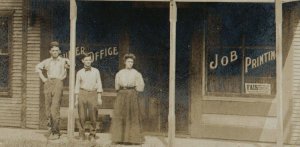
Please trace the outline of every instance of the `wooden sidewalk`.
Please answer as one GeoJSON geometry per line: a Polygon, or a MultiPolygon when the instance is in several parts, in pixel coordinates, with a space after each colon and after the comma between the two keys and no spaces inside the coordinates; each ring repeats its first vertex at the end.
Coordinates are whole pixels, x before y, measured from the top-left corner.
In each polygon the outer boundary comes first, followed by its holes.
{"type": "MultiPolygon", "coordinates": [[[[77,138],[78,132],[75,133],[75,138],[70,140],[67,137],[66,131],[64,132],[59,140],[51,141],[46,139],[45,135],[48,131],[44,130],[23,129],[19,128],[0,128],[0,147],[44,147],[89,147],[93,146],[98,147],[135,147],[132,145],[111,145],[110,134],[108,133],[98,133],[96,142],[92,143],[88,141],[80,142],[77,138]]],[[[186,138],[180,138],[176,137],[174,147],[273,147],[277,145],[274,143],[247,142],[228,140],[204,139],[186,138]]],[[[166,147],[168,138],[161,136],[146,136],[145,144],[141,145],[134,145],[137,147],[166,147]]],[[[292,145],[288,147],[293,147],[292,145]]]]}

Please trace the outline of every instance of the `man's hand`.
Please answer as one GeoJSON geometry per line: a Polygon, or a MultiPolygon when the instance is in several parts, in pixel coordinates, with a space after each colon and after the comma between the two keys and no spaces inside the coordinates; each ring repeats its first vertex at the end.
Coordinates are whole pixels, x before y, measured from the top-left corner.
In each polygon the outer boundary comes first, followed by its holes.
{"type": "Polygon", "coordinates": [[[76,93],[75,98],[75,103],[74,104],[75,108],[78,108],[78,95],[76,93]]]}
{"type": "Polygon", "coordinates": [[[66,58],[64,67],[67,69],[71,68],[70,67],[70,61],[71,60],[67,59],[66,58]]]}
{"type": "Polygon", "coordinates": [[[67,70],[68,68],[69,70],[70,66],[69,64],[65,64],[64,66],[67,70]]]}
{"type": "Polygon", "coordinates": [[[101,93],[98,93],[98,96],[97,101],[99,106],[103,105],[102,104],[102,102],[101,93]]]}
{"type": "Polygon", "coordinates": [[[47,82],[49,80],[43,75],[42,70],[38,70],[39,76],[43,83],[47,82]]]}
{"type": "Polygon", "coordinates": [[[46,78],[44,78],[42,79],[43,83],[47,82],[49,80],[46,78]]]}

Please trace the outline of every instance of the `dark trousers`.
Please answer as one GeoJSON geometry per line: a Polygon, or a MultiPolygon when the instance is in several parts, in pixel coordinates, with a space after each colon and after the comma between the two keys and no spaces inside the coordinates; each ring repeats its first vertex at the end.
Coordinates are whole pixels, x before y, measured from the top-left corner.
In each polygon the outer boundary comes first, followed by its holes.
{"type": "Polygon", "coordinates": [[[124,90],[119,90],[117,97],[114,104],[114,114],[112,120],[111,132],[112,138],[111,138],[113,142],[139,143],[138,144],[145,142],[144,141],[144,137],[142,133],[140,112],[138,96],[138,92],[134,89],[128,89],[124,90]]]}
{"type": "Polygon", "coordinates": [[[85,130],[85,124],[87,116],[89,113],[90,120],[91,122],[90,135],[96,136],[96,123],[98,114],[97,103],[97,93],[96,91],[92,91],[80,90],[78,97],[78,108],[79,120],[80,122],[78,128],[79,126],[79,134],[82,135],[84,134],[85,130]],[[87,113],[88,110],[88,114],[87,113]]]}
{"type": "Polygon", "coordinates": [[[47,115],[48,121],[48,127],[50,127],[53,134],[60,134],[59,128],[60,114],[60,108],[62,96],[63,88],[63,83],[62,81],[57,79],[52,79],[54,80],[48,80],[44,85],[45,103],[46,117],[47,115]]]}

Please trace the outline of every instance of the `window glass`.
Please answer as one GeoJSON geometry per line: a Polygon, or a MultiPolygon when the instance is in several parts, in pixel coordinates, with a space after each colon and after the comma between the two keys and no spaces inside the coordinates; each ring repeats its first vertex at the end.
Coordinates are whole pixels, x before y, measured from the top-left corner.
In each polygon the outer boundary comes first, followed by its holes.
{"type": "Polygon", "coordinates": [[[219,93],[223,96],[242,95],[274,95],[276,87],[275,88],[276,74],[275,35],[274,6],[270,4],[220,4],[217,11],[211,8],[209,12],[207,20],[206,55],[206,84],[207,94],[212,95],[219,93]]]}
{"type": "Polygon", "coordinates": [[[207,59],[208,63],[207,76],[207,80],[210,82],[207,82],[207,91],[210,92],[221,92],[236,93],[240,93],[241,91],[241,86],[240,82],[242,77],[241,78],[242,66],[242,57],[241,59],[242,54],[241,50],[237,48],[236,49],[232,48],[215,48],[217,49],[212,49],[207,51],[207,59]]]}
{"type": "Polygon", "coordinates": [[[8,25],[9,18],[7,17],[2,17],[4,16],[0,17],[0,62],[0,91],[7,91],[9,87],[9,80],[8,82],[9,76],[9,56],[8,52],[9,42],[9,29],[8,25]]]}

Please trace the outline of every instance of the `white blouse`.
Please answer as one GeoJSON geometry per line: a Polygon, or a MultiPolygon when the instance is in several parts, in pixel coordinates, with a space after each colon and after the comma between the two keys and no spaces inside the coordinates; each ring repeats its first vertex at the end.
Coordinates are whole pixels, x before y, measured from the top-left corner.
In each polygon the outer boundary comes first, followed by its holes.
{"type": "Polygon", "coordinates": [[[135,87],[136,91],[142,92],[143,90],[144,92],[144,85],[145,87],[144,81],[142,76],[137,70],[133,69],[122,69],[116,74],[115,83],[115,89],[118,90],[121,88],[119,87],[135,87]]]}

